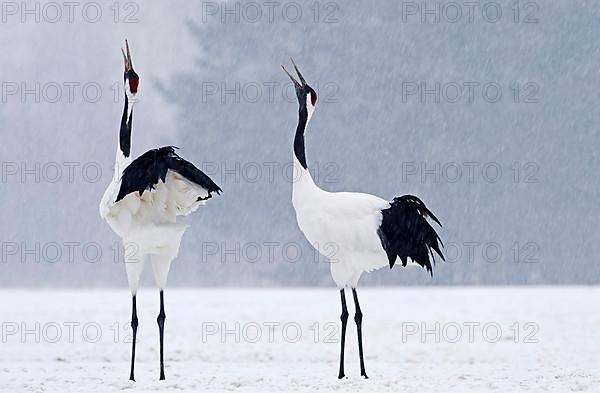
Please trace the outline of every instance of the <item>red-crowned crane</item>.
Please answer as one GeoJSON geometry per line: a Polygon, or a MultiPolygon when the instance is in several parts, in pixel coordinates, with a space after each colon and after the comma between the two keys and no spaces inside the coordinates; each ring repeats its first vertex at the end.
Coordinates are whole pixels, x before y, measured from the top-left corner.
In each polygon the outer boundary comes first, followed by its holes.
{"type": "Polygon", "coordinates": [[[130,380],[135,381],[134,374],[135,353],[138,322],[136,307],[136,297],[146,256],[150,257],[156,283],[160,292],[160,310],[157,320],[159,330],[160,352],[160,381],[165,379],[164,371],[163,350],[165,313],[164,308],[164,292],[171,263],[178,254],[181,239],[188,226],[177,222],[177,216],[187,216],[212,197],[213,193],[219,194],[221,190],[209,177],[191,163],[180,157],[173,146],[168,146],[150,150],[133,161],[131,157],[131,136],[133,113],[140,78],[133,68],[130,50],[126,40],[123,52],[125,68],[124,78],[125,100],[119,135],[113,179],[104,194],[99,207],[101,216],[121,239],[125,247],[125,264],[128,282],[132,297],[132,316],[131,323],[133,334],[130,380]]]}
{"type": "Polygon", "coordinates": [[[357,295],[356,287],[362,274],[389,265],[391,269],[399,259],[404,267],[409,263],[423,267],[432,275],[432,260],[435,265],[434,251],[444,260],[441,249],[443,245],[438,235],[426,218],[431,219],[441,226],[440,222],[418,197],[407,195],[395,198],[390,202],[369,194],[349,192],[327,192],[318,187],[313,180],[307,166],[305,151],[304,133],[316,107],[317,95],[314,89],[307,84],[295,63],[291,60],[298,77],[299,82],[281,65],[294,84],[299,105],[299,119],[293,143],[294,163],[294,177],[292,200],[299,227],[309,242],[324,256],[330,255],[332,244],[336,247],[335,261],[330,261],[331,274],[340,291],[342,311],[340,361],[338,378],[344,378],[344,360],[345,338],[348,315],[345,296],[345,288],[351,288],[355,305],[355,321],[357,329],[361,376],[367,378],[363,355],[362,330],[362,313],[357,295]]]}

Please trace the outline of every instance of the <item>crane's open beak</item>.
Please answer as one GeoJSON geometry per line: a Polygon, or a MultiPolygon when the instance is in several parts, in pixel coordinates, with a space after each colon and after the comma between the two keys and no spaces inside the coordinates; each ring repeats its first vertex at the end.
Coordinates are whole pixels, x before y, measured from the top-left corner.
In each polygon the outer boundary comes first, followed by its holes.
{"type": "Polygon", "coordinates": [[[296,88],[302,87],[307,85],[306,82],[292,58],[290,58],[290,59],[299,78],[301,83],[300,83],[287,71],[283,65],[281,65],[281,66],[284,71],[292,81],[294,84],[296,88]]]}
{"type": "Polygon", "coordinates": [[[133,68],[132,63],[130,51],[127,40],[125,40],[125,51],[123,48],[121,49],[124,61],[125,71],[126,72],[127,72],[133,68]]]}
{"type": "Polygon", "coordinates": [[[133,69],[132,61],[131,56],[129,45],[127,40],[125,40],[125,49],[121,49],[123,55],[125,70],[125,82],[128,83],[131,93],[137,94],[139,82],[139,77],[137,73],[133,69]]]}

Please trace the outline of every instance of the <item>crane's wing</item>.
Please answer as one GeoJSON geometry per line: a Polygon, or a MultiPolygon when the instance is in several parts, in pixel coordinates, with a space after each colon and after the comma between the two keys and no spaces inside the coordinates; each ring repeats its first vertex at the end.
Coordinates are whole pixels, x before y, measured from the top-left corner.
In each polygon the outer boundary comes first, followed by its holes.
{"type": "Polygon", "coordinates": [[[189,162],[177,155],[173,146],[168,146],[157,149],[150,150],[139,157],[126,167],[122,175],[120,188],[115,203],[121,200],[131,193],[138,192],[143,200],[145,191],[152,192],[158,189],[166,188],[164,195],[179,201],[179,208],[182,214],[187,214],[197,206],[197,202],[204,201],[212,197],[213,192],[219,194],[222,190],[204,173],[189,162]]]}
{"type": "Polygon", "coordinates": [[[418,197],[410,195],[394,198],[389,208],[382,210],[382,222],[378,232],[382,245],[386,252],[391,269],[398,257],[402,260],[402,265],[406,266],[408,257],[432,274],[432,268],[431,259],[435,263],[433,250],[444,260],[440,247],[444,245],[438,235],[426,218],[430,218],[441,226],[440,222],[418,197]]]}

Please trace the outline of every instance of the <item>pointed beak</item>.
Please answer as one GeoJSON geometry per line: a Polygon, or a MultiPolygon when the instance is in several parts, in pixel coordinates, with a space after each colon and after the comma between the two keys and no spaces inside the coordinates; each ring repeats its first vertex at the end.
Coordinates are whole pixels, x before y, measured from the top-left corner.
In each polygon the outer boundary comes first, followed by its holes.
{"type": "Polygon", "coordinates": [[[283,65],[281,65],[281,66],[284,71],[292,81],[294,84],[296,88],[307,86],[307,84],[305,80],[299,70],[297,66],[292,58],[290,58],[291,61],[298,76],[300,80],[300,82],[299,82],[287,71],[283,65]]]}
{"type": "Polygon", "coordinates": [[[129,47],[128,42],[129,41],[125,40],[125,49],[121,49],[124,61],[125,71],[126,72],[127,72],[133,68],[132,63],[130,51],[129,47]]]}
{"type": "Polygon", "coordinates": [[[307,84],[305,80],[299,70],[293,59],[294,58],[290,58],[291,61],[297,74],[298,74],[299,79],[303,86],[306,86],[307,84]]]}
{"type": "Polygon", "coordinates": [[[300,83],[296,81],[292,75],[287,71],[283,65],[281,65],[281,67],[283,70],[288,76],[294,84],[294,85],[296,88],[300,88],[301,87],[300,83]]]}

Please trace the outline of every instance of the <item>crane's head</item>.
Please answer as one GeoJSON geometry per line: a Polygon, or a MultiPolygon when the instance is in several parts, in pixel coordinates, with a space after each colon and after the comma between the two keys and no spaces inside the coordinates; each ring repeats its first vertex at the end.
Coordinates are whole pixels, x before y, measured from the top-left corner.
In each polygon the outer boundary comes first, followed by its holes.
{"type": "Polygon", "coordinates": [[[125,49],[121,49],[123,55],[125,71],[124,72],[124,86],[126,93],[128,97],[133,97],[137,94],[138,90],[139,82],[139,78],[138,74],[134,71],[129,47],[127,39],[125,40],[125,49]]]}
{"type": "Polygon", "coordinates": [[[297,98],[299,102],[300,110],[301,111],[306,108],[307,109],[309,118],[311,117],[316,105],[317,101],[317,95],[314,89],[306,83],[306,82],[292,58],[290,58],[296,72],[301,82],[299,82],[287,71],[283,65],[281,66],[284,71],[292,81],[294,85],[296,92],[297,98]]]}

